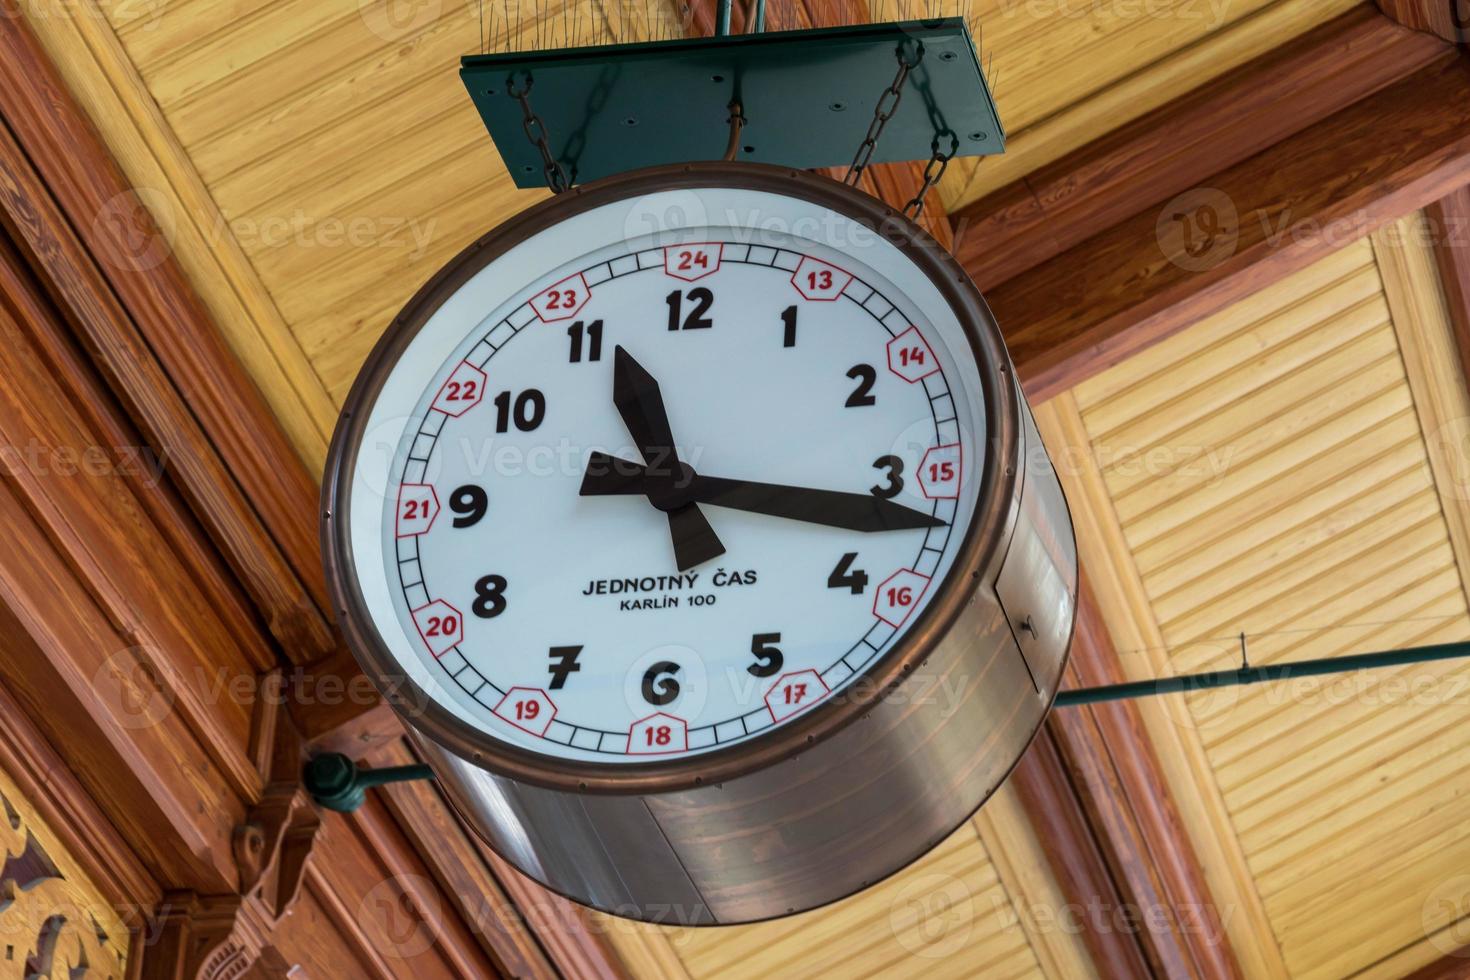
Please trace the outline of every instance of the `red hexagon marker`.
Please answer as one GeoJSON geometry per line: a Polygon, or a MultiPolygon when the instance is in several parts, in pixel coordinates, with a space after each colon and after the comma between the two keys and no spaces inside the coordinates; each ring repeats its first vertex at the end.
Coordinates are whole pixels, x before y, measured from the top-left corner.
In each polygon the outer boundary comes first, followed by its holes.
{"type": "Polygon", "coordinates": [[[479,403],[483,397],[487,379],[484,372],[466,362],[460,362],[444,382],[430,407],[452,417],[459,417],[479,403]]]}
{"type": "Polygon", "coordinates": [[[396,537],[401,538],[421,535],[429,531],[440,509],[436,491],[432,485],[424,484],[403,483],[399,488],[396,533],[396,537]]]}
{"type": "Polygon", "coordinates": [[[544,323],[568,319],[580,311],[590,297],[590,290],[580,272],[561,280],[528,301],[536,314],[544,323]]]}
{"type": "Polygon", "coordinates": [[[958,497],[962,481],[962,451],[959,443],[936,446],[927,451],[919,468],[919,481],[925,497],[932,499],[952,499],[958,497]]]}
{"type": "Polygon", "coordinates": [[[664,248],[665,270],[668,275],[686,281],[695,281],[718,270],[722,253],[722,243],[692,243],[684,245],[670,246],[664,248]]]}
{"type": "Polygon", "coordinates": [[[780,722],[816,704],[826,697],[830,689],[814,669],[806,669],[782,675],[765,696],[765,702],[775,722],[780,722]]]}
{"type": "Polygon", "coordinates": [[[457,609],[443,600],[435,600],[412,611],[412,616],[421,637],[432,654],[438,658],[463,641],[463,618],[457,609]]]}
{"type": "Polygon", "coordinates": [[[929,577],[920,574],[910,569],[902,569],[883,581],[875,594],[873,611],[875,616],[895,627],[900,627],[917,606],[930,581],[929,577]]]}
{"type": "Polygon", "coordinates": [[[663,754],[687,751],[687,722],[680,718],[663,712],[657,712],[633,723],[629,731],[628,754],[663,754]]]}
{"type": "Polygon", "coordinates": [[[910,383],[916,382],[939,370],[939,365],[928,344],[916,327],[911,327],[888,342],[887,349],[889,367],[892,372],[910,383]]]}
{"type": "Polygon", "coordinates": [[[805,299],[816,301],[832,301],[839,297],[854,277],[837,266],[804,256],[793,274],[791,282],[805,299]]]}
{"type": "Polygon", "coordinates": [[[558,710],[544,690],[525,687],[511,687],[493,710],[495,714],[516,727],[539,737],[544,735],[558,710]]]}

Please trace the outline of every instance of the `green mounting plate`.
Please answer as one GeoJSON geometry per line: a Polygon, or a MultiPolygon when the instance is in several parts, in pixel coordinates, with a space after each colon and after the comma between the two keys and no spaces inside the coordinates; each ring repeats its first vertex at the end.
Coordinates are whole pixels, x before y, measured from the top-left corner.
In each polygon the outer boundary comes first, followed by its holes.
{"type": "Polygon", "coordinates": [[[886,125],[871,162],[929,159],[936,133],[949,131],[958,138],[958,157],[1004,152],[1005,136],[965,21],[954,19],[918,21],[463,57],[461,76],[517,186],[527,188],[546,186],[540,154],[524,133],[522,109],[506,88],[532,82],[530,106],[544,122],[552,150],[577,184],[645,166],[722,159],[729,138],[728,104],[738,96],[747,119],[736,158],[804,169],[846,166],[863,140],[880,98],[895,76],[899,51],[924,54],[907,81],[899,108],[886,125]]]}

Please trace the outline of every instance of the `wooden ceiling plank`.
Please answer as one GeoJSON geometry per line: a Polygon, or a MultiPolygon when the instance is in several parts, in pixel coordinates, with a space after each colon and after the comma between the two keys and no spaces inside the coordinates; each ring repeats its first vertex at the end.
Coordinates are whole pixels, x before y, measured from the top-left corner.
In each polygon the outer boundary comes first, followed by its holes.
{"type": "Polygon", "coordinates": [[[1362,6],[1207,83],[1070,154],[951,214],[960,240],[955,253],[984,291],[1175,195],[1208,182],[1208,178],[1426,66],[1449,49],[1433,39],[1404,29],[1362,6]]]}
{"type": "Polygon", "coordinates": [[[1212,268],[1202,268],[1179,252],[1182,263],[1164,254],[1157,237],[1158,213],[1141,213],[999,286],[987,295],[1029,391],[1038,398],[1063,390],[1261,287],[1299,269],[1391,219],[1433,201],[1464,182],[1470,169],[1470,61],[1453,54],[1209,179],[1211,197],[1221,209],[1227,200],[1239,216],[1238,229],[1227,221],[1211,246],[1223,249],[1212,268]]]}

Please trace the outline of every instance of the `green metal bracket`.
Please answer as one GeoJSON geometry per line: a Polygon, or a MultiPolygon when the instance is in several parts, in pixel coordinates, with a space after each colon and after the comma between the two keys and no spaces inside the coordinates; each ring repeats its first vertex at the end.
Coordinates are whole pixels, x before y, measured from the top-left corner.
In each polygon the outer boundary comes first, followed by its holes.
{"type": "Polygon", "coordinates": [[[909,75],[900,106],[886,125],[871,162],[927,160],[940,133],[957,137],[960,157],[1004,152],[1005,135],[965,21],[951,18],[566,49],[465,56],[460,75],[513,179],[522,188],[545,186],[544,169],[538,150],[526,136],[522,108],[507,90],[531,85],[529,104],[544,124],[553,154],[577,183],[647,166],[722,159],[729,135],[730,103],[739,101],[746,119],[737,158],[804,169],[847,166],[864,137],[880,98],[893,77],[900,57],[923,56],[909,75]]]}
{"type": "Polygon", "coordinates": [[[1170,677],[1156,680],[1060,691],[1053,703],[1058,707],[1074,706],[1231,686],[1240,686],[1303,677],[1470,657],[1470,641],[1398,650],[1302,661],[1170,677]]]}
{"type": "Polygon", "coordinates": [[[365,791],[373,787],[398,782],[435,779],[435,775],[428,765],[412,765],[371,769],[361,769],[347,756],[337,753],[327,753],[312,758],[303,769],[303,785],[314,802],[327,809],[344,813],[354,812],[365,803],[365,791]]]}

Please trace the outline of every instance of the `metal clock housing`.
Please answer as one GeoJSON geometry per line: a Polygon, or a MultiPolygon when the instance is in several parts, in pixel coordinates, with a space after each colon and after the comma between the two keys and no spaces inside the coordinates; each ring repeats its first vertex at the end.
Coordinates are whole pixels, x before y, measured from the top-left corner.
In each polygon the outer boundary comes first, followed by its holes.
{"type": "MultiPolygon", "coordinates": [[[[526,211],[464,250],[409,302],[369,358],[345,405],[324,477],[323,540],[330,586],[350,648],[410,729],[461,814],[499,853],[531,877],[579,902],[627,917],[681,924],[743,923],[813,908],[865,888],[918,858],[961,824],[999,785],[1036,733],[1058,688],[1076,610],[1076,553],[1067,507],[992,317],[961,267],[910,220],[826,177],[756,164],[695,164],[639,171],[572,190],[526,211]],[[505,384],[497,432],[539,420],[534,398],[523,412],[513,396],[529,387],[554,339],[589,384],[627,399],[662,387],[677,440],[684,408],[733,348],[658,353],[689,321],[698,282],[723,282],[738,295],[744,346],[781,341],[745,324],[767,302],[792,310],[785,338],[837,349],[862,330],[886,340],[892,397],[954,406],[923,423],[933,446],[907,458],[907,470],[934,468],[905,505],[872,502],[876,521],[898,522],[885,541],[915,541],[919,556],[864,594],[875,628],[839,659],[811,652],[801,684],[767,674],[729,714],[651,724],[620,704],[611,680],[593,697],[605,651],[554,645],[550,679],[533,690],[521,660],[548,628],[532,624],[498,634],[499,583],[458,581],[458,567],[514,537],[462,548],[438,515],[480,520],[493,500],[575,496],[575,483],[464,485],[431,435],[491,432],[489,392],[505,384]],[[615,312],[656,307],[668,288],[668,337],[615,312]],[[547,306],[586,304],[601,291],[605,312],[592,348],[591,321],[547,306]],[[452,384],[474,384],[478,423],[444,395],[452,384]],[[669,376],[703,362],[706,375],[680,387],[669,376]],[[910,526],[904,513],[932,515],[910,526]]],[[[628,487],[582,475],[581,494],[627,491],[614,502],[583,496],[565,512],[662,528],[663,512],[698,509],[737,557],[742,539],[801,542],[797,556],[839,531],[780,530],[803,494],[841,510],[861,497],[706,476],[703,459],[686,468],[693,490],[662,504],[633,453],[628,487]]],[[[731,599],[717,615],[679,610],[680,619],[611,619],[618,637],[656,648],[677,621],[702,647],[723,643],[689,623],[754,624],[739,640],[761,660],[760,628],[774,599],[731,599]]],[[[575,622],[605,608],[564,588],[572,557],[552,571],[528,564],[518,592],[549,604],[536,621],[575,622]]],[[[844,414],[860,421],[833,444],[883,430],[879,415],[844,414]]],[[[691,431],[719,432],[715,410],[688,422],[691,431]]],[[[759,459],[711,451],[710,469],[759,459]]],[[[644,676],[642,661],[620,661],[604,673],[644,676]]],[[[766,561],[766,581],[799,560],[766,561]]],[[[838,381],[862,390],[865,371],[838,381]]],[[[640,571],[657,564],[637,550],[640,571]]]]}

